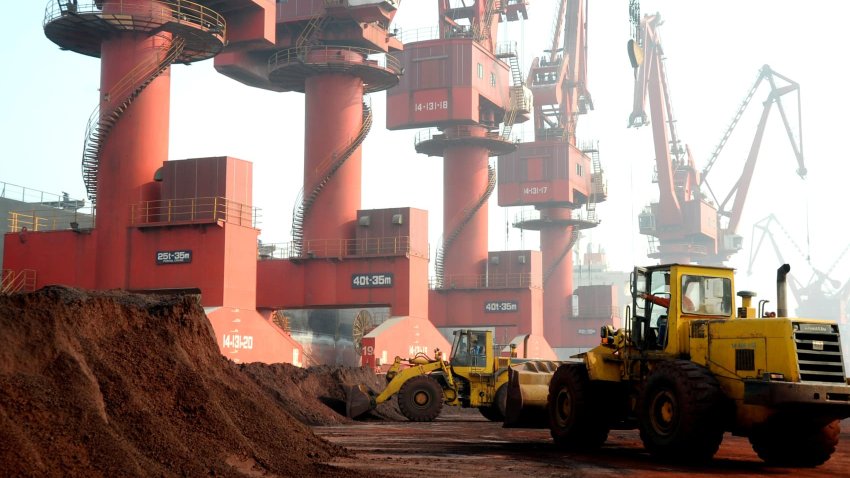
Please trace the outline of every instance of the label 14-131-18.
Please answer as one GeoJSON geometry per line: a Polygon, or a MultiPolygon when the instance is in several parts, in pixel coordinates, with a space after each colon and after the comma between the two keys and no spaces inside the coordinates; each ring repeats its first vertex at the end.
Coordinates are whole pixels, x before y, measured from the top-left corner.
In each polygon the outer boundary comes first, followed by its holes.
{"type": "Polygon", "coordinates": [[[448,100],[444,100],[440,101],[435,101],[419,102],[414,104],[414,111],[418,112],[427,111],[448,110],[448,100]]]}

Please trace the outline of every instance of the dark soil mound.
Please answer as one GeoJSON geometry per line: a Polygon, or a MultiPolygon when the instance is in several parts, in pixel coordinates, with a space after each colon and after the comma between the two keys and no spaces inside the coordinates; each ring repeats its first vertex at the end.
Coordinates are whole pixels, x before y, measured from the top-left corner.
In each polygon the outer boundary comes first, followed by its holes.
{"type": "MultiPolygon", "coordinates": [[[[219,353],[210,325],[197,301],[187,296],[154,297],[120,292],[87,292],[61,287],[49,287],[33,293],[0,297],[0,476],[361,476],[357,473],[317,464],[346,453],[344,449],[316,437],[309,428],[280,407],[286,394],[270,395],[269,389],[283,390],[286,386],[260,386],[219,353]]],[[[304,421],[310,421],[311,406],[295,401],[290,408],[306,409],[304,421]]],[[[310,395],[303,402],[316,401],[310,395]]]]}
{"type": "MultiPolygon", "coordinates": [[[[240,369],[271,395],[294,417],[308,425],[333,425],[352,422],[345,415],[346,390],[351,386],[363,384],[378,394],[386,387],[386,380],[367,368],[319,366],[305,369],[286,364],[272,364],[252,363],[240,366],[240,369]]],[[[394,397],[358,420],[407,420],[399,411],[396,401],[394,397]]]]}

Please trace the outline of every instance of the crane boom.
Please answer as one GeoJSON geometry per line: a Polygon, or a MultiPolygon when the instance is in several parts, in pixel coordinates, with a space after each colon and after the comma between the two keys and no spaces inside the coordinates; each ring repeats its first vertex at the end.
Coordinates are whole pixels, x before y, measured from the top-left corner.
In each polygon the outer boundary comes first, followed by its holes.
{"type": "MultiPolygon", "coordinates": [[[[782,96],[797,91],[798,105],[798,115],[800,114],[800,105],[799,84],[773,71],[768,65],[764,65],[756,82],[738,112],[730,128],[725,132],[718,149],[715,150],[717,154],[730,135],[734,127],[762,80],[766,80],[771,89],[767,99],[764,103],[764,108],[750,150],[741,175],[721,203],[719,209],[719,214],[729,219],[725,226],[719,223],[721,237],[731,237],[736,235],[737,228],[740,222],[749,189],[754,173],[767,121],[773,105],[776,104],[781,117],[798,165],[797,173],[801,178],[805,178],[806,170],[802,149],[802,122],[798,116],[798,131],[796,140],[781,100],[782,96]],[[788,84],[781,87],[777,86],[775,78],[781,79],[788,84]],[[731,207],[727,206],[732,201],[731,207]]],[[[719,252],[721,260],[727,260],[731,254],[737,251],[724,248],[719,252]]],[[[716,158],[716,153],[710,161],[707,170],[713,165],[716,158]]],[[[703,175],[702,184],[707,184],[707,189],[711,189],[703,175]]]]}
{"type": "Polygon", "coordinates": [[[644,16],[641,22],[644,48],[643,63],[639,65],[634,88],[633,110],[629,118],[629,127],[652,126],[659,199],[641,214],[639,223],[641,233],[657,238],[660,242],[660,251],[651,251],[650,256],[659,258],[663,262],[694,262],[716,253],[716,209],[701,199],[697,193],[699,175],[688,147],[683,145],[679,137],[674,116],[669,84],[664,61],[664,53],[658,29],[662,22],[659,14],[644,16]],[[647,117],[647,101],[649,108],[649,121],[647,117]]]}
{"type": "Polygon", "coordinates": [[[553,137],[566,137],[574,143],[574,135],[578,115],[593,109],[592,101],[587,86],[586,57],[586,16],[587,0],[560,0],[557,15],[554,20],[554,29],[551,49],[533,60],[527,80],[534,95],[534,107],[535,139],[540,140],[553,137]]]}

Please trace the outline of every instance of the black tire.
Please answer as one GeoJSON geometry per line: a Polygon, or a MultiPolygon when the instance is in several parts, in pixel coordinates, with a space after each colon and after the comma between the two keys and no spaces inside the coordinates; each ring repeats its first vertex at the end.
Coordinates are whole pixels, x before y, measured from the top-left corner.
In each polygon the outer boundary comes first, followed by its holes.
{"type": "Polygon", "coordinates": [[[555,443],[565,449],[597,449],[606,441],[609,430],[609,423],[606,419],[606,413],[600,405],[602,399],[593,393],[587,371],[583,364],[565,364],[557,369],[550,382],[547,403],[550,433],[555,443]]]}
{"type": "Polygon", "coordinates": [[[479,408],[480,413],[488,420],[496,422],[503,422],[505,417],[504,412],[506,404],[507,390],[507,384],[503,384],[496,392],[493,403],[488,406],[479,408]]]}
{"type": "Polygon", "coordinates": [[[400,389],[398,395],[398,402],[400,410],[405,417],[414,422],[428,422],[432,421],[440,414],[443,404],[443,396],[442,389],[436,380],[428,376],[423,375],[411,378],[405,382],[400,389]]]}
{"type": "Polygon", "coordinates": [[[716,379],[706,368],[685,360],[657,362],[647,381],[639,400],[638,420],[641,438],[647,450],[656,457],[667,460],[684,462],[709,461],[717,451],[723,438],[724,426],[723,408],[724,398],[716,379]]]}
{"type": "Polygon", "coordinates": [[[819,466],[828,460],[836,449],[839,440],[840,424],[838,420],[832,421],[823,426],[821,422],[813,422],[803,423],[792,419],[774,418],[764,425],[755,428],[750,435],[749,440],[754,450],[760,458],[768,464],[776,466],[809,467],[819,466]]]}

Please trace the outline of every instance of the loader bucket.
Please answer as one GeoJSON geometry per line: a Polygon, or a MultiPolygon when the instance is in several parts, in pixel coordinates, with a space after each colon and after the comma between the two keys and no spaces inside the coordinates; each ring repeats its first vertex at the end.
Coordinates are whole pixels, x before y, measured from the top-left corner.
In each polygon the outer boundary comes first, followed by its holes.
{"type": "Polygon", "coordinates": [[[355,418],[375,408],[374,402],[368,389],[363,385],[357,385],[349,388],[346,393],[346,415],[350,418],[355,418]]]}
{"type": "Polygon", "coordinates": [[[562,362],[546,361],[528,361],[510,367],[505,412],[504,428],[546,428],[548,424],[548,413],[546,408],[548,396],[549,383],[555,371],[562,362]]]}

